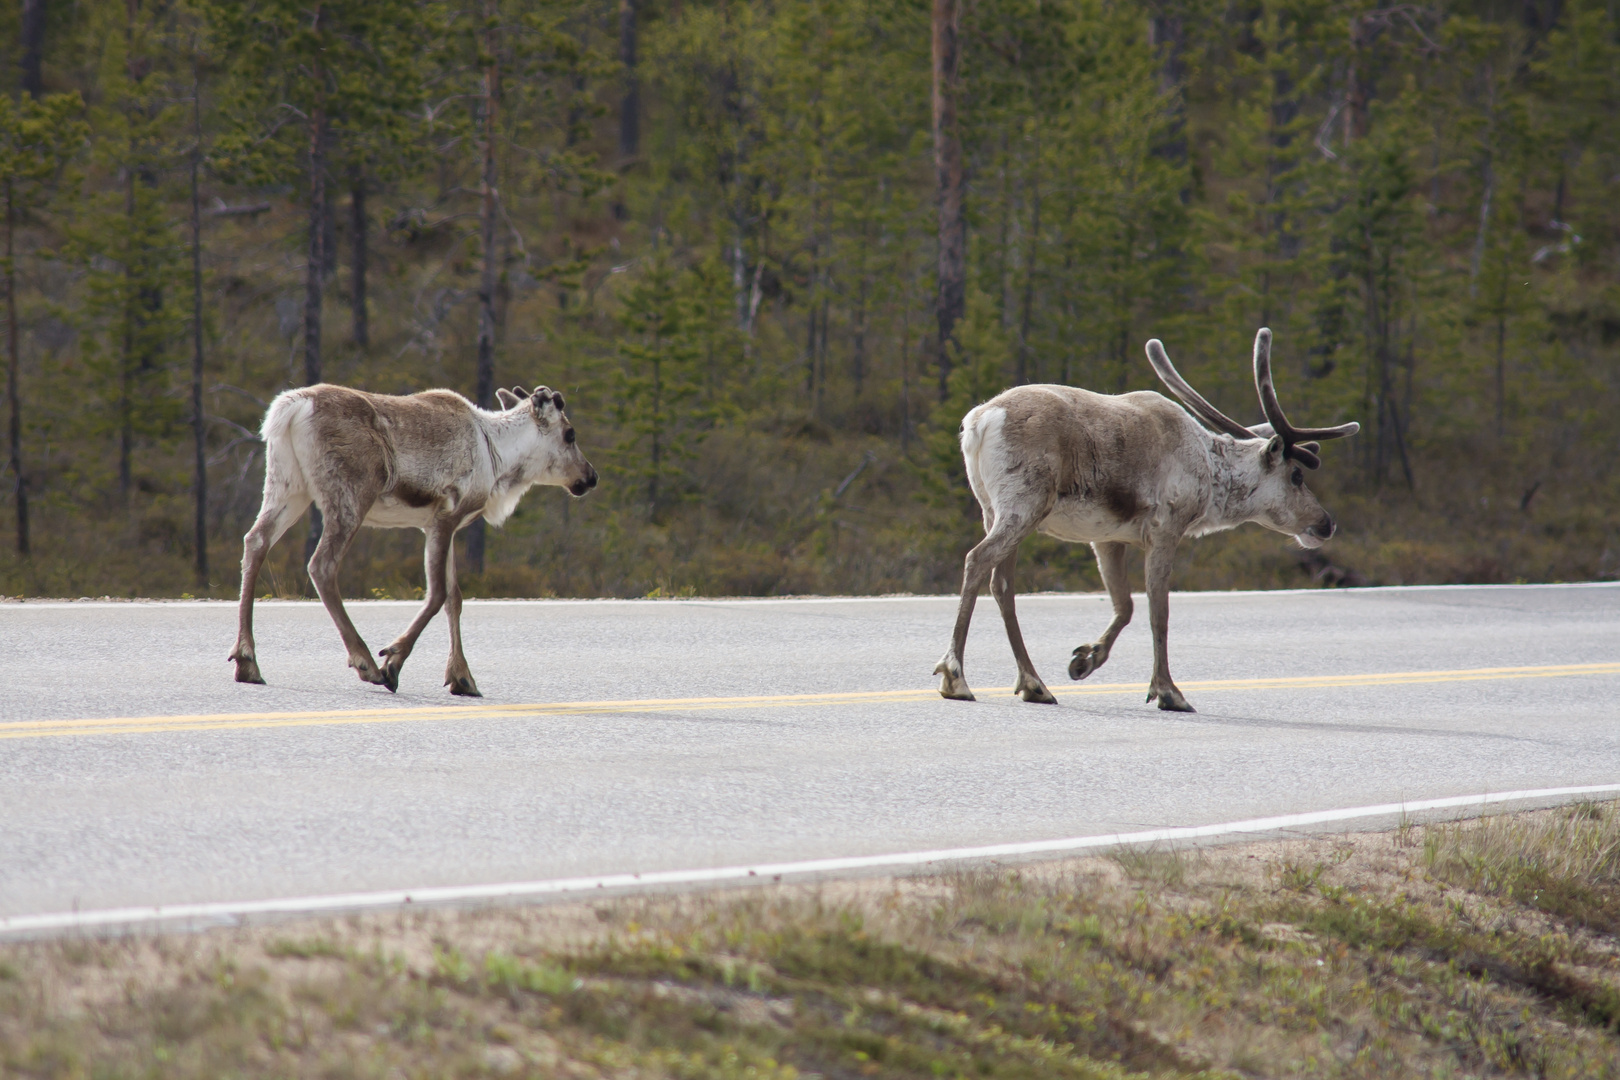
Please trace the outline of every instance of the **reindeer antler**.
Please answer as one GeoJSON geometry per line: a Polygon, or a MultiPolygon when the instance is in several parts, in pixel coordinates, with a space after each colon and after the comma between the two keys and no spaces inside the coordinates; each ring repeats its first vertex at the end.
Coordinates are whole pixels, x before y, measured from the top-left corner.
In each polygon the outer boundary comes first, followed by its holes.
{"type": "Polygon", "coordinates": [[[1273,383],[1270,363],[1271,331],[1263,327],[1257,333],[1254,345],[1254,365],[1255,381],[1262,409],[1273,432],[1284,440],[1285,454],[1311,469],[1320,467],[1320,440],[1348,437],[1359,432],[1359,423],[1351,422],[1331,428],[1297,428],[1290,424],[1279,403],[1273,383]]]}
{"type": "Polygon", "coordinates": [[[1192,388],[1173,366],[1159,339],[1150,339],[1145,346],[1151,364],[1160,378],[1187,407],[1195,416],[1217,430],[1241,439],[1252,439],[1258,437],[1254,431],[1224,415],[1192,388]]]}

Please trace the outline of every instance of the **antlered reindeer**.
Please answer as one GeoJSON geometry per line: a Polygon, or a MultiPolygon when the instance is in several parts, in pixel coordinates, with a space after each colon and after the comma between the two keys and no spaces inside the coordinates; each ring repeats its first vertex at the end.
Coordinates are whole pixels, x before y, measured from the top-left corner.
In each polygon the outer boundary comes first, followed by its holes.
{"type": "Polygon", "coordinates": [[[1102,665],[1133,611],[1125,564],[1126,544],[1146,549],[1146,586],[1154,646],[1154,668],[1146,699],[1165,710],[1194,711],[1171,679],[1167,659],[1168,591],[1175,550],[1180,541],[1253,522],[1293,537],[1302,547],[1315,548],[1334,534],[1335,522],[1305,485],[1303,468],[1319,467],[1319,441],[1354,435],[1359,424],[1305,430],[1291,426],[1278,404],[1270,369],[1271,331],[1261,328],[1254,343],[1254,377],[1266,423],[1246,428],[1217,411],[1178,374],[1157,338],[1146,343],[1150,364],[1187,409],[1150,390],[1111,397],[1059,385],[1025,385],[1007,391],[968,412],[962,423],[961,440],[969,483],[982,509],[986,536],[966,557],[962,590],[952,643],[934,673],[942,675],[942,696],[973,701],[962,667],[965,642],[978,591],[988,579],[1002,615],[1019,673],[1013,692],[1032,702],[1056,701],[1031,665],[1015,615],[1013,578],[1018,544],[1032,532],[1092,545],[1115,615],[1099,641],[1075,648],[1068,674],[1082,680],[1102,665]]]}
{"type": "Polygon", "coordinates": [[[322,512],[325,527],[308,566],[312,582],[337,627],[360,679],[397,690],[399,673],[424,628],[442,606],[448,613],[451,649],[444,681],[455,695],[480,696],[462,651],[459,621],[462,599],[455,573],[453,534],[480,516],[495,527],[505,522],[527,489],[538,484],[561,486],[578,498],[597,485],[597,474],[580,450],[561,395],[544,387],[496,391],[503,410],[485,411],[451,390],[432,390],[407,396],[377,395],[324,383],[281,393],[270,405],[261,428],[266,447],[265,487],[258,517],[244,539],[238,640],[232,653],[238,682],[264,683],[256,659],[252,622],[255,580],[268,550],[314,501],[322,512]],[[360,526],[421,529],[425,534],[425,602],[407,630],[377,654],[385,660],[379,667],[347,615],[338,590],[338,567],[360,526]]]}

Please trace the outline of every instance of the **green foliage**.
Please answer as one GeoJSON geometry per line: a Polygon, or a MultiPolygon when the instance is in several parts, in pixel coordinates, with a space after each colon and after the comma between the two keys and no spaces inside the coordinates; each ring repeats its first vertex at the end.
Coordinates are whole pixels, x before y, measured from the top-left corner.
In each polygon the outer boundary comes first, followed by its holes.
{"type": "Polygon", "coordinates": [[[312,9],[296,0],[255,0],[249,3],[207,0],[198,5],[207,22],[215,52],[227,61],[218,90],[224,127],[212,153],[215,166],[223,177],[259,184],[283,182],[298,175],[308,148],[306,126],[312,116],[324,113],[338,139],[357,141],[357,147],[395,147],[410,142],[413,109],[426,99],[429,54],[419,47],[431,28],[422,18],[423,7],[400,0],[329,0],[312,9]]]}
{"type": "MultiPolygon", "coordinates": [[[[1620,26],[1605,0],[1569,0],[1555,15],[1486,6],[1366,9],[1337,0],[1264,0],[1238,12],[1197,0],[992,0],[964,6],[961,124],[969,183],[968,306],[943,383],[934,346],[935,180],[931,131],[930,7],[910,0],[638,4],[635,69],[623,68],[615,0],[323,3],[320,18],[285,0],[151,8],[95,0],[52,15],[46,81],[89,102],[88,119],[23,186],[43,200],[63,156],[90,136],[83,197],[18,217],[19,325],[23,443],[40,448],[41,529],[58,541],[33,563],[0,562],[0,592],[132,593],[183,589],[188,482],[181,386],[192,55],[202,54],[208,421],[215,565],[228,566],[253,507],[262,463],[251,434],[272,394],[301,378],[295,352],[310,289],[353,290],[354,220],[330,207],[313,220],[311,117],[325,115],[324,178],[365,193],[372,346],[336,353],[323,376],[376,391],[474,387],[480,303],[483,73],[498,60],[493,301],[498,381],[563,389],[587,451],[609,482],[580,504],[532,496],[465,583],[472,594],[949,590],[978,530],[955,439],[962,414],[1006,386],[1048,380],[1110,393],[1154,387],[1141,344],[1158,335],[1197,388],[1237,418],[1258,417],[1246,354],[1258,325],[1273,327],[1282,404],[1303,424],[1362,421],[1362,435],[1333,447],[1316,487],[1343,525],[1328,558],[1373,582],[1544,580],[1620,576],[1620,472],[1609,468],[1620,409],[1620,202],[1612,197],[1620,163],[1620,26]],[[641,145],[623,155],[617,126],[632,82],[639,89],[641,145]],[[303,258],[313,228],[330,234],[319,267],[303,258]]],[[[1302,585],[1301,564],[1266,537],[1240,534],[1187,547],[1182,586],[1302,585]]],[[[409,537],[366,534],[348,564],[361,594],[419,588],[409,537]]],[[[1032,541],[1021,580],[1043,587],[1092,586],[1085,550],[1032,541]]],[[[271,555],[272,590],[293,595],[303,587],[293,543],[271,555]]]]}

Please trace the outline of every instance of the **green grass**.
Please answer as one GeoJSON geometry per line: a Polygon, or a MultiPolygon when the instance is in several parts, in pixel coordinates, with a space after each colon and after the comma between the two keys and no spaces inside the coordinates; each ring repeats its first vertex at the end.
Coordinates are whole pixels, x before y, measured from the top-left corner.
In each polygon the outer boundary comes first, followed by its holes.
{"type": "Polygon", "coordinates": [[[1260,1076],[1416,1077],[1620,1075],[1620,964],[1610,920],[1620,895],[1620,815],[1610,805],[1591,805],[1332,839],[1196,850],[1122,852],[1113,857],[946,875],[465,913],[424,911],[172,936],[0,946],[0,1077],[482,1077],[486,1076],[726,1078],[1260,1076]]]}

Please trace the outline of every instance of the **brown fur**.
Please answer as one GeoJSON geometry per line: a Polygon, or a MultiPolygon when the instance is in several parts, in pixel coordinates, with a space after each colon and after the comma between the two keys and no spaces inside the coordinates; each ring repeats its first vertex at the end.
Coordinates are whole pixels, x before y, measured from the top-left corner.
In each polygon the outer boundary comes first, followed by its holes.
{"type": "Polygon", "coordinates": [[[541,483],[564,486],[577,496],[595,486],[598,477],[577,446],[560,397],[541,387],[533,395],[502,392],[503,412],[486,412],[447,389],[397,397],[323,384],[283,393],[273,402],[265,417],[266,467],[265,492],[258,519],[245,538],[238,641],[231,655],[239,682],[261,682],[252,633],[253,589],[265,553],[313,500],[321,509],[325,526],[309,566],[310,577],[345,643],[350,661],[362,680],[397,688],[399,671],[429,620],[444,606],[450,623],[451,653],[445,676],[453,694],[479,695],[461,650],[459,619],[462,598],[455,576],[453,541],[455,532],[482,515],[499,526],[528,487],[541,483]],[[403,634],[378,653],[386,662],[378,666],[346,613],[337,588],[337,566],[361,526],[421,528],[425,536],[424,562],[427,587],[423,607],[403,634]]]}

